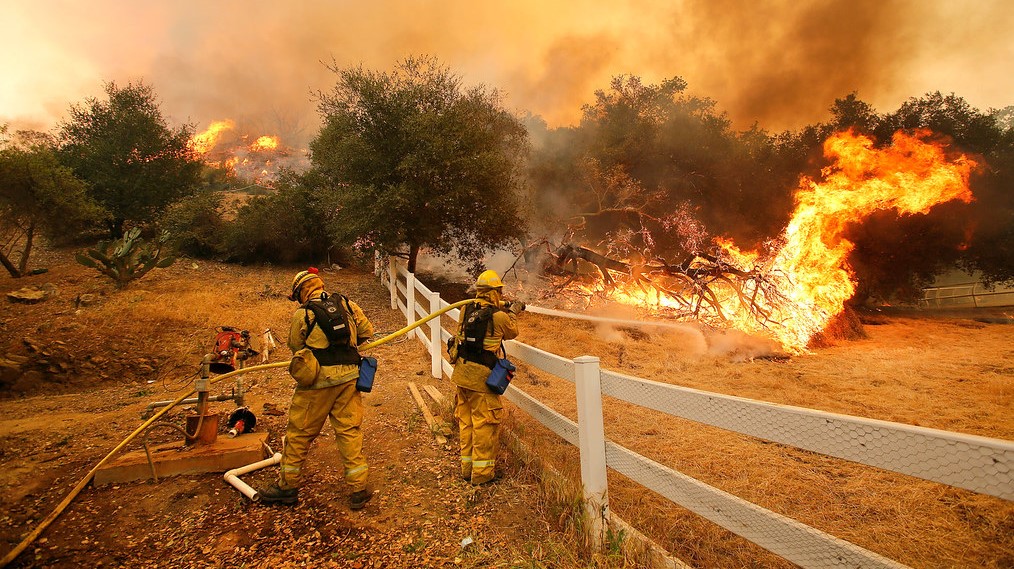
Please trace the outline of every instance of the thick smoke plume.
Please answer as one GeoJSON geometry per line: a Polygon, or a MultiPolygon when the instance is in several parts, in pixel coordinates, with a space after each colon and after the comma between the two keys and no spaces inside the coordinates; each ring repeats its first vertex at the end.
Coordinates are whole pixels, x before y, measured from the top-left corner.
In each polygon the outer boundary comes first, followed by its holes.
{"type": "Polygon", "coordinates": [[[200,131],[212,121],[230,117],[252,134],[278,134],[288,144],[300,145],[315,134],[318,121],[312,94],[335,83],[321,61],[386,70],[409,55],[434,55],[469,82],[501,89],[510,108],[543,116],[552,127],[576,123],[582,107],[617,74],[634,74],[650,82],[681,75],[694,94],[714,98],[739,128],[757,121],[766,129],[794,128],[823,119],[833,99],[854,91],[882,110],[891,110],[906,98],[934,90],[957,93],[982,109],[1009,105],[1010,75],[1006,66],[1014,57],[1014,11],[1005,0],[959,3],[940,0],[813,1],[659,0],[549,3],[533,0],[504,3],[379,1],[278,3],[265,0],[138,2],[122,0],[7,2],[0,35],[6,43],[0,53],[5,79],[0,88],[0,121],[37,129],[65,118],[68,105],[101,94],[102,81],[144,80],[154,86],[172,120],[193,123],[200,131]]]}

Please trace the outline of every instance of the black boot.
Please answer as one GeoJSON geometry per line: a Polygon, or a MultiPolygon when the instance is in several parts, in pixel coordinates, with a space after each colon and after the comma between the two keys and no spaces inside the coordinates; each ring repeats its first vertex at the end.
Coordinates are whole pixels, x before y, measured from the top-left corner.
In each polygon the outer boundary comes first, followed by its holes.
{"type": "Polygon", "coordinates": [[[372,497],[372,492],[366,489],[354,492],[350,495],[349,504],[351,510],[359,510],[363,508],[372,497]]]}
{"type": "Polygon", "coordinates": [[[290,505],[295,504],[298,500],[298,488],[282,489],[277,483],[273,483],[272,485],[258,491],[259,502],[270,505],[278,503],[290,505]]]}

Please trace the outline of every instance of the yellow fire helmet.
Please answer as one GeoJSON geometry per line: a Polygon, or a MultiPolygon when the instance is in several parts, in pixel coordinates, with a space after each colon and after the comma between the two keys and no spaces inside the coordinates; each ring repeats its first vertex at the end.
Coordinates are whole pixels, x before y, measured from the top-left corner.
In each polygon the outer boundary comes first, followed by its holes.
{"type": "Polygon", "coordinates": [[[478,276],[475,286],[478,291],[496,288],[502,288],[503,284],[498,274],[492,270],[486,270],[478,276]]]}
{"type": "Polygon", "coordinates": [[[314,278],[319,278],[318,269],[314,267],[311,267],[307,270],[301,271],[295,275],[292,284],[291,292],[289,296],[289,300],[299,302],[300,300],[299,291],[303,284],[314,278]]]}

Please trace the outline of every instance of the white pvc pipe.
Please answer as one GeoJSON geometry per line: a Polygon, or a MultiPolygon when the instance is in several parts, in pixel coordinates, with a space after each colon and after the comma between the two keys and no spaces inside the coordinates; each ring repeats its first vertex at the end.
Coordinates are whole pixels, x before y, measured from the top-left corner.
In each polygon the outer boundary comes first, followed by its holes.
{"type": "Polygon", "coordinates": [[[227,471],[224,475],[224,480],[233,486],[253,502],[259,501],[260,497],[257,491],[238,478],[238,476],[269,466],[275,465],[280,463],[282,456],[281,452],[276,452],[272,457],[244,466],[227,471]]]}

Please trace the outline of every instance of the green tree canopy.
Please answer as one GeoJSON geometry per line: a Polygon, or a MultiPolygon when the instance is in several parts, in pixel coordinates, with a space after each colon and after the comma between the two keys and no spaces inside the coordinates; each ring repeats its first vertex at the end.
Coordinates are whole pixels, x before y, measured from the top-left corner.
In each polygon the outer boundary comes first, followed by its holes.
{"type": "Polygon", "coordinates": [[[61,165],[55,155],[53,141],[42,133],[20,131],[9,139],[6,127],[0,127],[0,262],[15,279],[26,274],[35,237],[39,232],[52,238],[64,237],[99,218],[100,210],[87,196],[85,183],[74,176],[70,169],[61,165]]]}
{"type": "MultiPolygon", "coordinates": [[[[710,233],[729,236],[741,243],[758,243],[780,229],[792,207],[791,195],[801,159],[794,144],[783,144],[757,127],[742,133],[734,132],[726,115],[717,111],[713,100],[686,94],[687,83],[678,77],[647,85],[637,76],[614,76],[608,89],[595,91],[595,102],[584,107],[580,126],[543,131],[538,138],[542,150],[533,162],[532,177],[539,185],[539,213],[551,219],[561,212],[564,219],[555,218],[548,226],[575,225],[574,216],[589,243],[616,242],[616,236],[626,232],[663,259],[681,255],[688,238],[671,214],[678,211],[695,215],[710,233]]],[[[537,132],[541,125],[531,121],[537,132]]]]}
{"type": "Polygon", "coordinates": [[[90,195],[107,210],[107,229],[113,239],[122,236],[126,223],[143,223],[153,220],[165,206],[195,191],[199,183],[202,164],[188,145],[194,129],[188,125],[172,129],[162,113],[152,87],[141,83],[132,83],[122,88],[111,82],[105,84],[106,100],[88,98],[83,104],[70,106],[70,119],[60,125],[58,137],[60,159],[79,177],[88,182],[90,195]]]}
{"type": "Polygon", "coordinates": [[[419,250],[424,246],[438,254],[456,254],[466,261],[478,263],[487,251],[513,242],[523,234],[525,224],[522,215],[523,160],[527,151],[527,134],[520,120],[502,107],[499,94],[482,86],[464,89],[461,80],[432,57],[413,57],[400,62],[392,72],[376,72],[361,67],[342,69],[333,64],[329,67],[338,77],[333,90],[319,94],[319,108],[323,121],[322,129],[310,145],[312,166],[305,179],[308,186],[336,197],[337,209],[327,223],[336,242],[367,244],[392,253],[408,247],[409,269],[413,271],[419,250]]]}

